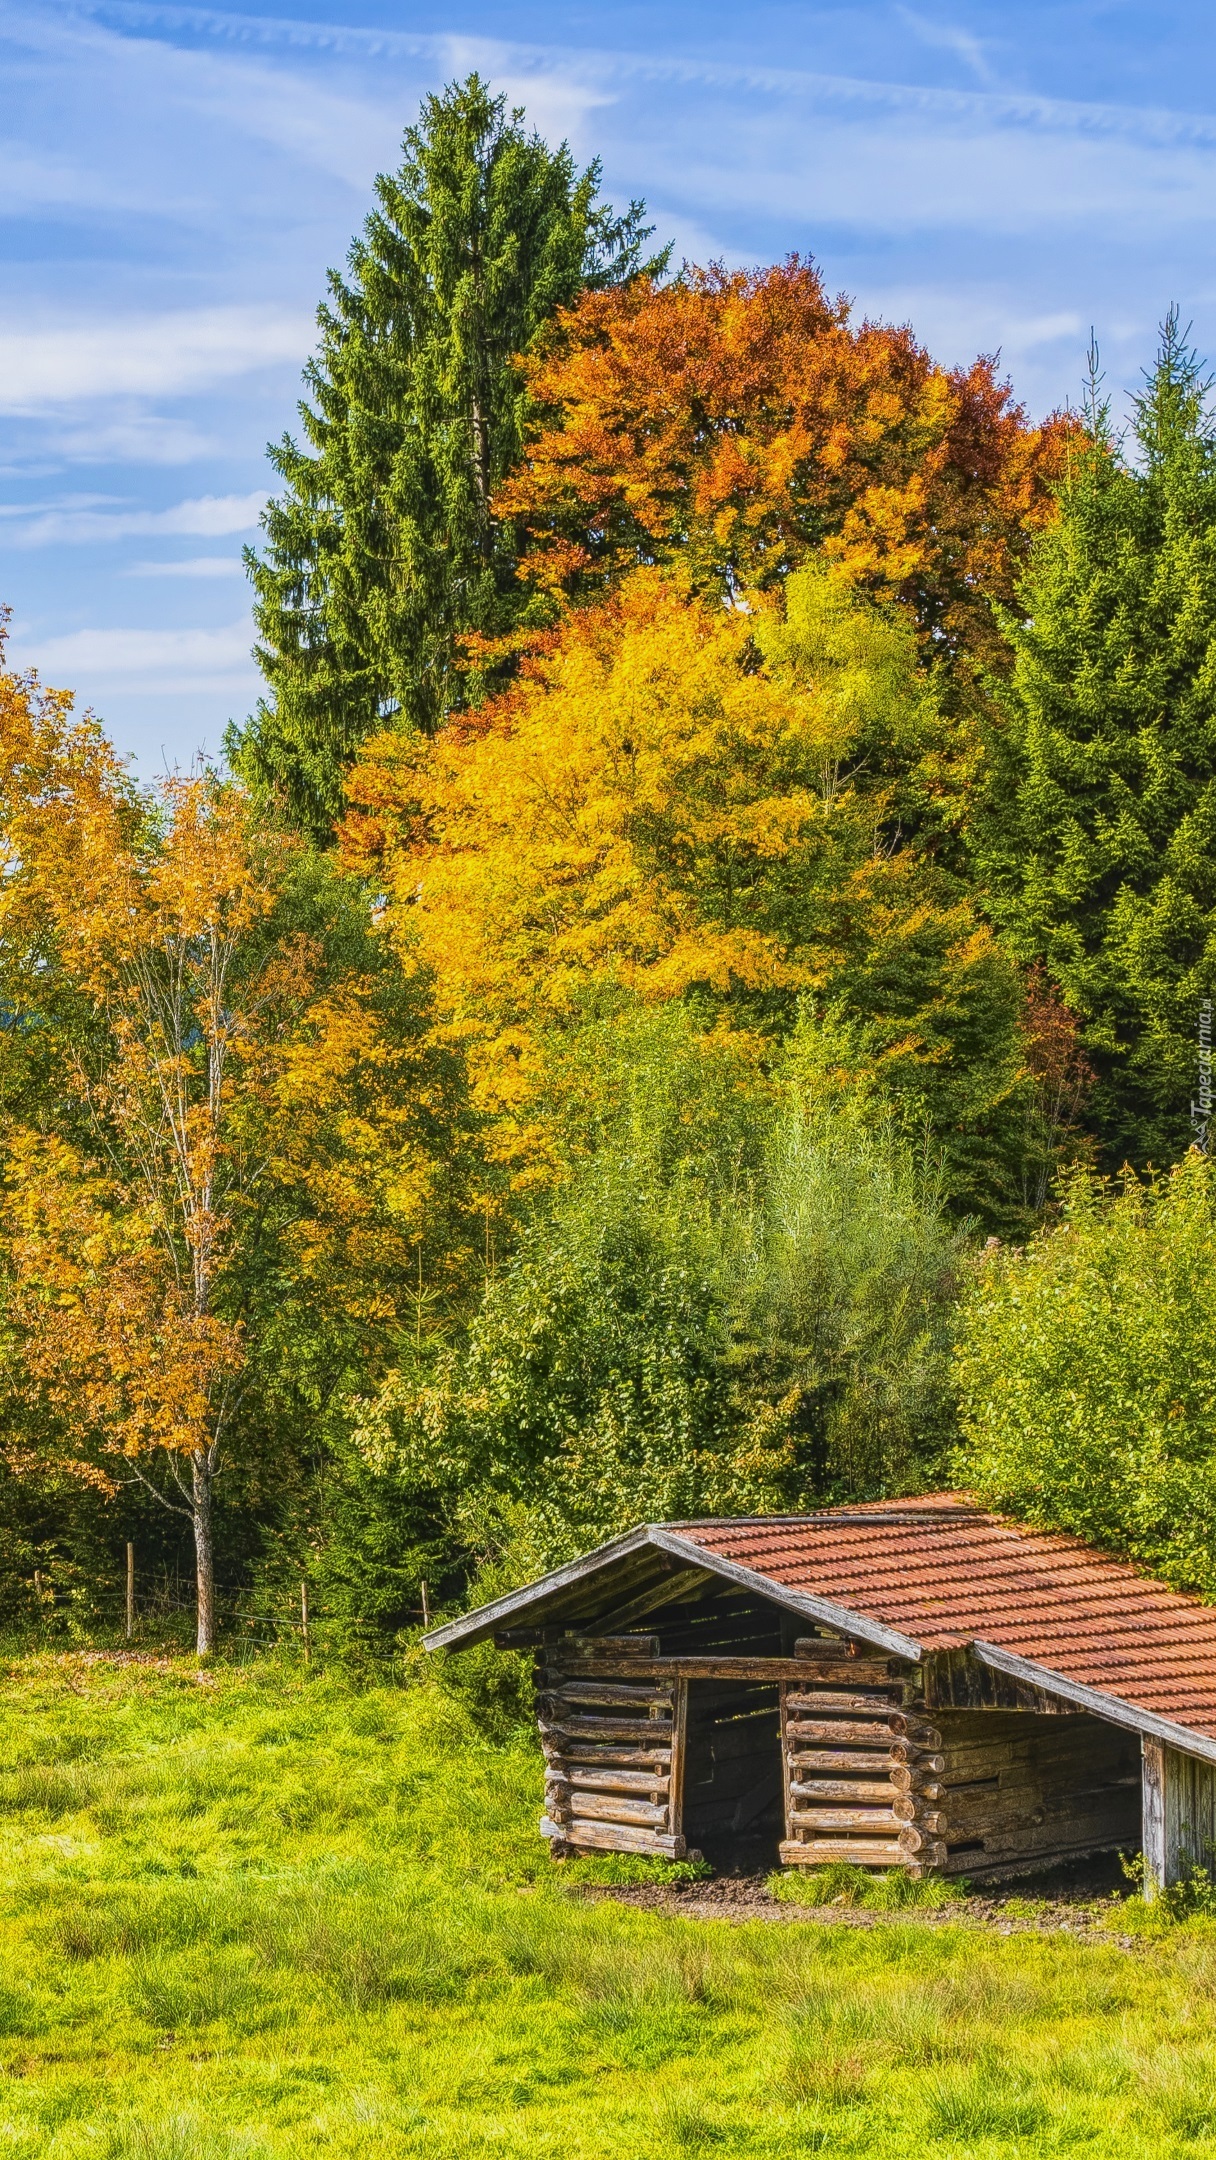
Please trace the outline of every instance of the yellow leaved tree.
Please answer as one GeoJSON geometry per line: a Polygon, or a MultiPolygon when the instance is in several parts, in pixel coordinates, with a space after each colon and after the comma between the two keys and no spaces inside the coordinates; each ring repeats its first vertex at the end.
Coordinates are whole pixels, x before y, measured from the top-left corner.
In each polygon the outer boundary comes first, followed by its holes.
{"type": "Polygon", "coordinates": [[[596,995],[691,1002],[710,1024],[780,1038],[800,1005],[844,1007],[872,1064],[908,1089],[943,1098],[946,1121],[963,1117],[966,1090],[991,1102],[1017,1071],[1018,982],[962,886],[937,867],[932,840],[950,778],[939,748],[947,733],[918,660],[913,629],[896,614],[863,603],[839,574],[810,567],[787,580],[784,604],[728,609],[698,601],[660,571],[637,571],[604,603],[576,611],[508,694],[426,742],[388,735],[369,745],[352,773],[345,843],[351,861],[381,877],[396,946],[430,971],[440,1026],[464,1046],[476,1094],[519,1178],[545,1159],[544,1103],[554,1075],[544,1044],[574,1025],[596,995]]]}
{"type": "Polygon", "coordinates": [[[36,1038],[52,1043],[53,1082],[37,1105],[6,1105],[3,1249],[9,1367],[56,1467],[104,1484],[133,1476],[190,1519],[197,1563],[197,1648],[209,1652],[216,1639],[213,1489],[250,1377],[250,1312],[306,1299],[343,1304],[351,1341],[392,1324],[408,1287],[430,1194],[425,1153],[402,1105],[417,1074],[379,1026],[364,984],[327,975],[322,941],[290,900],[302,863],[301,845],[258,814],[243,791],[206,772],[137,790],[96,724],[30,678],[0,677],[0,942],[8,1055],[14,1059],[36,1038]],[[272,1266],[266,1220],[277,1223],[272,1266]]]}

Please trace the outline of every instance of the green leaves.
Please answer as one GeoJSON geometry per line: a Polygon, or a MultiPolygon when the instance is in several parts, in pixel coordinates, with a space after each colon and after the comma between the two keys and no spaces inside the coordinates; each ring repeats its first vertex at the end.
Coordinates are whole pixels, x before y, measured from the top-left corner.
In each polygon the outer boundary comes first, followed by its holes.
{"type": "Polygon", "coordinates": [[[402,1367],[366,1419],[362,1445],[384,1473],[445,1496],[464,1548],[503,1555],[520,1580],[638,1521],[761,1512],[820,1498],[915,1487],[939,1461],[950,1410],[948,1356],[959,1241],[943,1220],[942,1196],[885,1114],[861,1097],[809,1106],[742,1077],[712,1037],[700,1044],[687,1018],[674,1013],[620,1020],[616,1053],[604,1042],[610,1098],[598,1123],[585,1125],[569,1181],[534,1214],[507,1269],[491,1282],[466,1338],[427,1366],[402,1367]]]}
{"type": "Polygon", "coordinates": [[[1033,1522],[1060,1528],[1126,1553],[1182,1586],[1216,1593],[1216,1310],[1210,1289],[1216,1273],[1216,1170],[1195,1150],[1164,1180],[1113,1187],[1078,1170],[1066,1187],[1064,1222],[1041,1232],[1024,1251],[985,1256],[977,1265],[965,1306],[958,1365],[965,1439],[957,1473],[993,1503],[1033,1522]]]}

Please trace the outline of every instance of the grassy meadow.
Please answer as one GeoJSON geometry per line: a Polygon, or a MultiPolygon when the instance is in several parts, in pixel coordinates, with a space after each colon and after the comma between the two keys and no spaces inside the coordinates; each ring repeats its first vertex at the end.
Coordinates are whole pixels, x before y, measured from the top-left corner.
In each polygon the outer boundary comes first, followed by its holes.
{"type": "Polygon", "coordinates": [[[436,2160],[686,2160],[689,2155],[967,2155],[1216,2153],[1216,1923],[1201,1919],[1140,1936],[1136,1948],[884,1915],[873,1928],[684,1920],[584,1898],[535,1837],[540,1767],[531,1742],[479,1743],[460,1703],[433,1687],[367,1689],[288,1665],[117,1664],[74,1654],[10,1660],[0,1676],[3,1965],[0,1974],[0,2160],[292,2160],[304,2154],[436,2160]]]}

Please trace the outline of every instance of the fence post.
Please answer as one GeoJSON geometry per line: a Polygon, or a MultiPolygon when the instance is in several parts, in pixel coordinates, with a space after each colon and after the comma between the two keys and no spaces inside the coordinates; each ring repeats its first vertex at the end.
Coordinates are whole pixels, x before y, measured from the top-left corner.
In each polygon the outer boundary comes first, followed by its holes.
{"type": "Polygon", "coordinates": [[[129,1642],[133,1638],[135,1613],[135,1566],[133,1542],[128,1541],[126,1545],[126,1638],[129,1642]]]}
{"type": "Polygon", "coordinates": [[[301,1600],[301,1617],[303,1654],[305,1663],[310,1662],[310,1641],[307,1584],[306,1578],[302,1578],[300,1586],[301,1600]]]}
{"type": "Polygon", "coordinates": [[[429,1628],[430,1622],[430,1614],[427,1582],[423,1580],[420,1585],[423,1622],[425,1628],[429,1628]]]}

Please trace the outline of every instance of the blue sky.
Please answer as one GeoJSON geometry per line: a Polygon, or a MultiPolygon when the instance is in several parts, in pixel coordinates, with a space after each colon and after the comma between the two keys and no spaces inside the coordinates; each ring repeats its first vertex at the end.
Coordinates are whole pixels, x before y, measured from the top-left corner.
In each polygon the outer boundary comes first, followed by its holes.
{"type": "Polygon", "coordinates": [[[279,12],[146,4],[6,5],[0,0],[0,229],[6,301],[0,323],[0,597],[12,606],[11,656],[92,705],[145,773],[218,749],[226,719],[248,712],[258,689],[241,555],[269,486],[263,445],[290,426],[327,266],[340,262],[423,91],[476,66],[520,103],[543,134],[603,160],[606,195],[642,195],[677,256],[752,264],[807,250],[865,312],[908,321],[946,362],[999,347],[1019,393],[1036,413],[1077,394],[1091,323],[1115,392],[1135,386],[1165,307],[1177,300],[1201,347],[1216,355],[1216,14],[1197,0],[1104,6],[1093,0],[1011,0],[1000,10],[962,0],[856,0],[851,6],[638,4],[495,6],[484,0],[297,0],[279,12]]]}

